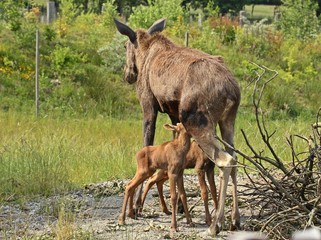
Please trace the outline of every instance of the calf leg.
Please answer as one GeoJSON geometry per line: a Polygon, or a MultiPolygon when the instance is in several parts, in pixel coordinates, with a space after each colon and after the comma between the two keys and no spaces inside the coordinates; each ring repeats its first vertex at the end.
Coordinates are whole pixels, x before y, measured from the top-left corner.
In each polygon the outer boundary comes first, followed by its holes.
{"type": "Polygon", "coordinates": [[[178,173],[177,182],[178,192],[180,196],[184,210],[186,219],[188,224],[193,225],[191,217],[188,209],[186,193],[184,187],[183,176],[183,172],[179,174],[178,173]]]}
{"type": "Polygon", "coordinates": [[[176,174],[168,173],[169,179],[170,190],[171,200],[172,211],[171,226],[171,231],[175,231],[176,233],[177,229],[176,213],[177,211],[177,197],[176,188],[177,180],[177,176],[176,174]]]}
{"type": "Polygon", "coordinates": [[[166,215],[170,215],[171,213],[168,209],[165,202],[164,198],[163,189],[164,182],[168,180],[168,177],[166,173],[166,178],[165,178],[162,180],[158,182],[157,181],[157,185],[159,196],[160,201],[162,209],[162,210],[166,215]]]}
{"type": "Polygon", "coordinates": [[[141,202],[142,204],[142,209],[148,192],[152,186],[156,183],[157,185],[158,192],[161,205],[162,209],[162,211],[168,215],[172,214],[171,213],[167,208],[164,198],[163,193],[163,186],[164,182],[168,180],[168,176],[167,171],[163,170],[160,170],[150,178],[147,182],[145,186],[144,193],[143,193],[141,202]]]}
{"type": "Polygon", "coordinates": [[[121,225],[125,224],[126,206],[127,208],[128,199],[130,198],[129,210],[128,213],[129,217],[134,217],[133,214],[133,204],[132,206],[134,192],[138,185],[142,183],[148,176],[145,176],[139,173],[136,173],[136,174],[132,180],[127,184],[124,196],[124,199],[121,213],[119,217],[119,224],[121,225]]]}
{"type": "Polygon", "coordinates": [[[206,224],[209,225],[211,224],[211,216],[209,211],[208,202],[208,195],[207,188],[205,180],[205,175],[204,170],[200,169],[197,169],[197,173],[200,187],[201,191],[201,196],[203,200],[204,204],[205,212],[205,216],[206,224]]]}
{"type": "MultiPolygon", "coordinates": [[[[148,104],[143,109],[143,112],[144,116],[143,123],[144,146],[146,146],[153,145],[154,141],[155,132],[157,115],[157,109],[148,104]]],[[[143,182],[142,182],[139,188],[139,189],[138,193],[136,197],[135,208],[137,213],[141,212],[142,206],[141,199],[142,201],[143,186],[143,182]]]]}
{"type": "Polygon", "coordinates": [[[217,191],[214,178],[214,164],[212,168],[211,166],[206,172],[207,178],[209,185],[210,190],[214,204],[214,208],[216,209],[218,208],[217,191]]]}

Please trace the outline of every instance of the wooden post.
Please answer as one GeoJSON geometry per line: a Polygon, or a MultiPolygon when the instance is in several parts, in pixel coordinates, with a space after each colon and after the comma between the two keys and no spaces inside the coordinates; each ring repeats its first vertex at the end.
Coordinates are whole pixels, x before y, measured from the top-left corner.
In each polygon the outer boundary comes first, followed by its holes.
{"type": "Polygon", "coordinates": [[[36,117],[38,117],[39,113],[39,31],[37,28],[36,33],[36,61],[35,78],[35,97],[36,113],[36,117]]]}
{"type": "Polygon", "coordinates": [[[186,32],[185,35],[185,46],[188,47],[189,39],[189,32],[186,32]]]}
{"type": "Polygon", "coordinates": [[[202,28],[202,15],[200,12],[198,15],[198,22],[199,28],[203,29],[202,28]]]}

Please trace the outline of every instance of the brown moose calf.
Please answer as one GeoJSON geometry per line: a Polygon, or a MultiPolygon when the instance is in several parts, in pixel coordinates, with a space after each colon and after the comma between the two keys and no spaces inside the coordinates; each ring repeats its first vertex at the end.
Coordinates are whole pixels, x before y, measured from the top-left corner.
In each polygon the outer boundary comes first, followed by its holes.
{"type": "MultiPolygon", "coordinates": [[[[204,153],[196,141],[192,141],[191,145],[186,157],[185,167],[183,168],[188,169],[195,168],[197,173],[200,187],[201,191],[201,196],[204,202],[205,214],[205,221],[207,225],[211,225],[211,216],[209,211],[208,202],[208,195],[207,186],[205,180],[205,172],[208,180],[210,190],[214,204],[214,208],[217,209],[218,203],[217,199],[216,188],[214,178],[214,169],[215,165],[204,153]]],[[[163,186],[164,182],[168,180],[168,175],[166,170],[161,169],[150,178],[146,184],[142,198],[142,207],[148,192],[152,186],[156,183],[159,195],[160,202],[163,212],[169,215],[171,214],[166,205],[163,194],[163,186]]]]}
{"type": "Polygon", "coordinates": [[[186,156],[190,148],[190,136],[186,131],[183,124],[179,123],[176,125],[164,124],[165,128],[176,132],[176,138],[169,142],[167,142],[157,146],[146,146],[139,151],[136,155],[137,167],[135,176],[128,184],[125,191],[124,200],[121,214],[119,218],[119,224],[124,224],[127,204],[129,199],[128,217],[134,217],[133,204],[133,199],[136,188],[145,180],[153,175],[157,169],[162,169],[167,171],[170,185],[170,190],[172,210],[171,230],[177,231],[176,211],[177,211],[177,200],[176,185],[177,185],[179,197],[181,198],[188,224],[193,224],[188,209],[186,195],[184,188],[183,178],[183,174],[186,156]]]}

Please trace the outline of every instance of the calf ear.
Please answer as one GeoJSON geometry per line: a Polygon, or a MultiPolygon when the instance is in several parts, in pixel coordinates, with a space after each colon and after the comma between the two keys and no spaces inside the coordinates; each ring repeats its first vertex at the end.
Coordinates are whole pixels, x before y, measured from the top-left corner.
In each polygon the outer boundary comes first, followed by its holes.
{"type": "Polygon", "coordinates": [[[177,128],[173,125],[169,124],[164,124],[163,127],[168,130],[175,131],[176,129],[177,128]]]}
{"type": "Polygon", "coordinates": [[[148,33],[152,35],[153,34],[157,32],[162,32],[164,29],[166,24],[166,20],[167,19],[164,18],[160,19],[153,23],[153,25],[148,29],[148,33]]]}
{"type": "Polygon", "coordinates": [[[135,43],[137,38],[136,35],[136,34],[130,27],[116,19],[114,19],[115,24],[118,30],[121,34],[126,35],[133,44],[135,43]]]}

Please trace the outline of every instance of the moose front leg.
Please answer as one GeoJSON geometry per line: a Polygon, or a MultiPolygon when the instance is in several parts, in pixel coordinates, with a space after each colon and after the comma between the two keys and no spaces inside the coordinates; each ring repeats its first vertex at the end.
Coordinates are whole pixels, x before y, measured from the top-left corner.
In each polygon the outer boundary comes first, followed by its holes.
{"type": "MultiPolygon", "coordinates": [[[[154,141],[155,132],[157,116],[157,110],[152,110],[147,111],[144,111],[143,129],[144,145],[145,146],[153,145],[154,141]]],[[[138,192],[136,195],[135,209],[137,214],[140,214],[142,211],[142,200],[143,186],[143,182],[138,188],[138,192]]]]}

